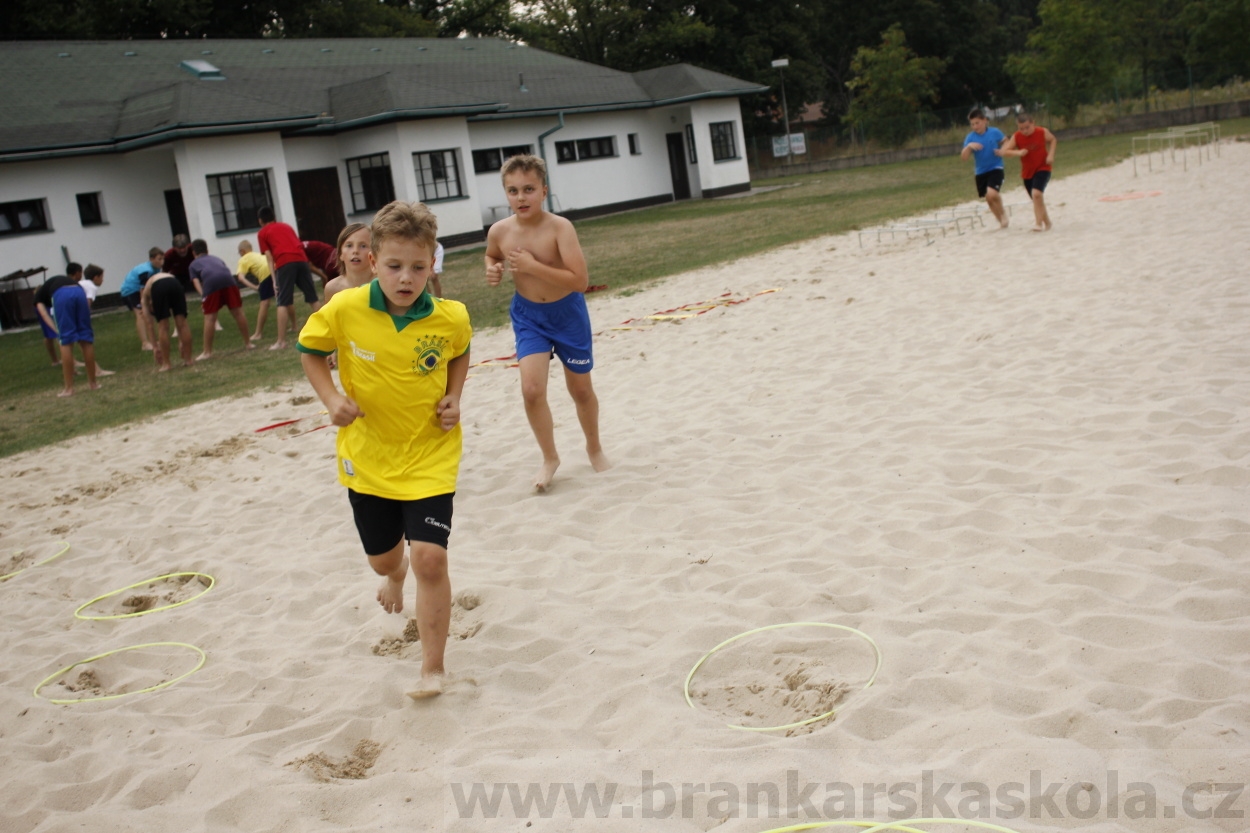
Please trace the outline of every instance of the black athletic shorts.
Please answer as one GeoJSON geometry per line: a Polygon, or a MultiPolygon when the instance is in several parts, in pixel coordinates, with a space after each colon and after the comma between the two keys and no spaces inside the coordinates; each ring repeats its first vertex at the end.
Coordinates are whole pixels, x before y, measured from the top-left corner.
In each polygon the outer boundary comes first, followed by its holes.
{"type": "Polygon", "coordinates": [[[151,302],[153,308],[151,312],[157,321],[164,321],[172,315],[186,318],[188,311],[185,294],[181,282],[164,278],[157,281],[151,288],[151,302]]]}
{"type": "Polygon", "coordinates": [[[360,539],[367,555],[373,556],[387,554],[403,539],[434,544],[446,549],[451,529],[454,492],[413,501],[403,501],[362,494],[349,489],[348,493],[360,539]]]}
{"type": "Polygon", "coordinates": [[[296,261],[277,268],[275,277],[276,283],[276,306],[292,306],[294,302],[294,291],[297,286],[302,290],[306,303],[312,304],[318,301],[317,293],[313,283],[310,267],[308,261],[296,261]]]}
{"type": "Polygon", "coordinates": [[[1000,168],[976,175],[976,184],[978,196],[984,198],[987,193],[987,189],[991,188],[1000,193],[1004,182],[1004,170],[1000,168]]]}
{"type": "Polygon", "coordinates": [[[1035,189],[1040,192],[1044,192],[1048,184],[1051,177],[1051,171],[1037,171],[1032,178],[1023,180],[1024,185],[1028,194],[1031,197],[1035,189]]]}

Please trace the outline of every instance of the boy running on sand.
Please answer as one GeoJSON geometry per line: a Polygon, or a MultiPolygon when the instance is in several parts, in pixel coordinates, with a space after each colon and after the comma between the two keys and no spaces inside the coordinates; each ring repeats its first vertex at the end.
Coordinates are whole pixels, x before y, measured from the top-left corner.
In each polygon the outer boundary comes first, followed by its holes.
{"type": "Polygon", "coordinates": [[[346,486],[360,538],[372,569],[385,578],[376,598],[387,613],[403,610],[404,583],[410,566],[417,581],[416,614],[423,656],[420,685],[408,694],[415,699],[441,694],[451,603],[447,550],[462,443],[460,400],[468,369],[471,330],[467,309],[459,302],[433,298],[425,289],[432,267],[437,226],[435,216],[421,203],[391,202],[374,217],[369,259],[378,277],[365,286],[340,290],[326,306],[311,315],[296,344],[306,375],[339,430],[336,443],[340,484],[346,486]],[[326,358],[338,349],[341,391],[336,386],[326,358]]]}
{"type": "Polygon", "coordinates": [[[1030,114],[1022,112],[1017,115],[1018,129],[997,153],[1001,156],[1012,156],[1021,158],[1021,169],[1024,185],[1032,201],[1035,215],[1034,232],[1049,231],[1052,226],[1044,201],[1044,192],[1050,179],[1058,139],[1046,128],[1036,126],[1030,114]]]}
{"type": "Polygon", "coordinates": [[[960,158],[966,160],[973,156],[975,160],[976,186],[979,197],[985,198],[988,206],[1002,228],[1008,228],[1009,221],[1000,194],[1004,179],[1003,162],[997,151],[1006,138],[998,128],[988,126],[988,122],[982,110],[975,108],[967,116],[973,131],[966,136],[960,158]]]}
{"type": "Polygon", "coordinates": [[[554,439],[553,420],[547,398],[549,361],[553,353],[563,362],[566,386],[574,402],[592,467],[598,473],[611,467],[600,443],[598,420],[599,405],[589,376],[593,366],[591,326],[583,292],[588,287],[588,271],[575,229],[569,220],[545,211],[542,204],[547,194],[545,162],[529,154],[510,157],[501,168],[504,190],[514,215],[494,223],[488,232],[485,259],[487,284],[499,286],[506,268],[511,270],[516,291],[510,311],[515,335],[523,398],[527,417],[544,459],[533,483],[538,492],[547,490],[560,463],[554,439]]]}

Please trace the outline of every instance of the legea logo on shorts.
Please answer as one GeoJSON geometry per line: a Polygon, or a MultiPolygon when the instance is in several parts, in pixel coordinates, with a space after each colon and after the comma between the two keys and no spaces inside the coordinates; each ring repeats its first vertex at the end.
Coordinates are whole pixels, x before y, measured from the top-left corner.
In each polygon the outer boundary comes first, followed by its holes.
{"type": "Polygon", "coordinates": [[[449,526],[440,522],[433,518],[428,516],[424,519],[427,524],[444,530],[450,534],[451,530],[449,526]]]}
{"type": "Polygon", "coordinates": [[[358,347],[354,341],[349,341],[353,354],[353,355],[362,360],[372,362],[376,361],[376,353],[373,351],[367,351],[358,347]]]}
{"type": "Polygon", "coordinates": [[[565,363],[572,365],[583,365],[590,364],[590,359],[568,359],[565,363]]]}

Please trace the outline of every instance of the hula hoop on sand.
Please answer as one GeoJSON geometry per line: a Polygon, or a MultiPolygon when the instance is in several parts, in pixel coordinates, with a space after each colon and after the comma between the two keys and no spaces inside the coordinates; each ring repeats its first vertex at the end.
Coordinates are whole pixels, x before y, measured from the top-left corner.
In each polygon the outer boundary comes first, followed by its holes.
{"type": "MultiPolygon", "coordinates": [[[[0,575],[0,581],[4,581],[21,573],[29,569],[46,564],[62,555],[70,549],[70,543],[62,541],[58,543],[64,546],[56,553],[48,558],[15,571],[4,575],[0,575]]],[[[17,550],[13,553],[17,555],[25,550],[17,550]]]]}
{"type": "Polygon", "coordinates": [[[1016,830],[987,822],[954,818],[914,818],[897,821],[881,822],[866,820],[857,820],[805,823],[767,830],[762,833],[797,833],[803,831],[841,826],[850,826],[864,828],[864,833],[884,833],[884,831],[903,831],[903,833],[926,833],[908,825],[923,824],[955,824],[976,827],[1002,833],[1019,833],[1016,830]]]}
{"type": "Polygon", "coordinates": [[[40,682],[33,691],[35,697],[54,704],[72,704],[85,702],[110,700],[160,690],[192,675],[202,668],[206,661],[206,653],[197,646],[178,642],[156,642],[125,647],[113,650],[75,662],[53,673],[40,682]],[[78,666],[90,663],[123,652],[161,646],[171,646],[189,649],[199,654],[199,659],[195,666],[188,671],[178,676],[149,687],[133,691],[101,696],[70,699],[59,698],[57,699],[41,697],[39,692],[45,686],[78,666]]]}
{"type": "MultiPolygon", "coordinates": [[[[714,654],[723,648],[737,641],[755,634],[776,629],[807,626],[831,628],[845,631],[856,635],[868,642],[873,648],[876,658],[875,667],[868,681],[861,690],[866,689],[872,685],[882,664],[882,653],[876,642],[867,634],[857,629],[840,624],[820,622],[793,622],[759,627],[733,637],[724,641],[707,652],[693,667],[685,679],[683,690],[686,701],[692,709],[696,708],[690,693],[690,683],[698,669],[714,654]]],[[[752,727],[726,723],[730,728],[748,731],[764,732],[785,730],[810,724],[829,718],[837,712],[835,708],[825,713],[805,720],[783,725],[768,727],[752,727]]]]}
{"type": "Polygon", "coordinates": [[[175,572],[138,582],[122,588],[101,595],[83,604],[74,611],[75,618],[86,620],[106,620],[132,618],[181,606],[201,597],[215,586],[215,578],[207,574],[196,572],[175,572]],[[159,607],[129,613],[108,615],[82,615],[82,611],[98,602],[133,589],[178,576],[200,576],[208,579],[208,585],[204,590],[186,599],[159,607]]]}

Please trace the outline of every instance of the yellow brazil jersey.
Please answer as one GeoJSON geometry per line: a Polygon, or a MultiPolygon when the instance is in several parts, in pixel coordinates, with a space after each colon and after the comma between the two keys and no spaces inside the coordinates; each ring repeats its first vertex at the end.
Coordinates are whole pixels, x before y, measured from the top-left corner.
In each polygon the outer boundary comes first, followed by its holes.
{"type": "Polygon", "coordinates": [[[447,362],[464,354],[470,345],[471,327],[467,310],[461,302],[434,298],[424,291],[405,316],[393,316],[387,311],[385,297],[376,279],[366,286],[342,290],[310,318],[299,335],[298,350],[324,356],[337,349],[341,388],[365,414],[337,432],[337,452],[340,483],[357,492],[397,500],[414,500],[455,491],[462,446],[461,426],[445,432],[440,425],[436,405],[447,394],[447,362]]]}

